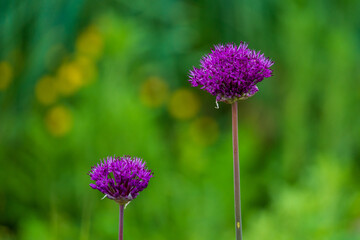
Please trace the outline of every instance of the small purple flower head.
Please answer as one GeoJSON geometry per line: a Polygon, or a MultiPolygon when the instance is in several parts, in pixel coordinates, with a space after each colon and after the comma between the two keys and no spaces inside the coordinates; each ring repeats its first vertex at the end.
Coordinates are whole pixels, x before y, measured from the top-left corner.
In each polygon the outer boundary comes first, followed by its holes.
{"type": "Polygon", "coordinates": [[[200,62],[200,68],[194,68],[190,71],[189,80],[193,87],[201,86],[201,88],[207,91],[214,96],[216,96],[216,101],[222,101],[228,103],[232,103],[236,101],[246,99],[254,95],[258,90],[256,84],[260,82],[265,78],[272,76],[272,71],[270,68],[274,63],[259,52],[248,49],[248,44],[241,42],[239,46],[232,44],[222,45],[222,44],[215,46],[215,50],[211,50],[211,53],[203,57],[200,62]]]}
{"type": "Polygon", "coordinates": [[[89,173],[91,180],[95,181],[95,184],[91,183],[90,186],[94,189],[96,189],[103,193],[107,198],[115,200],[120,204],[125,204],[136,198],[140,192],[146,188],[150,179],[153,175],[152,171],[146,168],[145,162],[144,162],[139,158],[127,156],[121,157],[117,157],[108,157],[95,166],[94,165],[89,173]]]}

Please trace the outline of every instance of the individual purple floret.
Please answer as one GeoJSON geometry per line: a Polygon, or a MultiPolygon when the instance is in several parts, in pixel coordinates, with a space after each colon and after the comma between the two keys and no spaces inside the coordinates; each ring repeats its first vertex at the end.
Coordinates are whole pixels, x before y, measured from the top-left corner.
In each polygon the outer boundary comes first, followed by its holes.
{"type": "Polygon", "coordinates": [[[91,183],[90,186],[94,189],[96,189],[103,193],[107,198],[112,199],[121,204],[125,204],[130,201],[136,198],[141,191],[145,189],[148,185],[149,180],[153,177],[152,171],[146,168],[145,162],[144,162],[139,158],[127,156],[121,157],[117,157],[108,157],[92,168],[89,173],[91,180],[95,180],[95,184],[91,183]]]}
{"type": "Polygon", "coordinates": [[[189,80],[193,87],[201,86],[201,88],[207,91],[214,96],[216,96],[216,101],[222,101],[228,103],[232,103],[238,100],[246,99],[254,95],[258,90],[256,84],[260,82],[265,78],[272,76],[272,71],[270,68],[274,63],[259,52],[249,49],[246,43],[241,42],[239,46],[232,44],[222,45],[222,44],[215,46],[214,50],[212,49],[210,54],[204,56],[200,62],[200,68],[194,68],[190,71],[189,80]]]}

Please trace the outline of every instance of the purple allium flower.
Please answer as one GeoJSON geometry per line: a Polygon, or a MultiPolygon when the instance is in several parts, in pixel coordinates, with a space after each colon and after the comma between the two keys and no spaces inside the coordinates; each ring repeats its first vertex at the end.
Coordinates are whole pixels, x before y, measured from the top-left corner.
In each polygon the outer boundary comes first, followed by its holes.
{"type": "Polygon", "coordinates": [[[130,201],[136,198],[140,192],[146,188],[150,179],[153,175],[152,171],[146,168],[145,162],[144,162],[139,158],[127,156],[121,157],[117,157],[108,157],[92,168],[89,173],[91,180],[95,180],[95,184],[91,183],[90,186],[94,189],[96,189],[103,193],[107,198],[112,199],[121,204],[125,204],[130,201]]]}
{"type": "Polygon", "coordinates": [[[200,62],[200,68],[194,68],[190,71],[189,80],[193,87],[199,86],[214,96],[216,96],[216,101],[222,101],[228,103],[232,103],[238,100],[248,99],[258,91],[256,84],[260,82],[265,78],[272,76],[272,71],[270,68],[274,63],[259,52],[249,49],[246,43],[241,42],[239,46],[232,44],[222,45],[222,44],[215,46],[215,49],[211,51],[211,53],[203,57],[200,62]]]}

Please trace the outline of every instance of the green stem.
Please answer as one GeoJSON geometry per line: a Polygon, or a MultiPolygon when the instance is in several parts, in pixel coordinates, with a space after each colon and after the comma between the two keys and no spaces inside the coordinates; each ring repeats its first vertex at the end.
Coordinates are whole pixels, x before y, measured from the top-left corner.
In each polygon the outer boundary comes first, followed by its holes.
{"type": "Polygon", "coordinates": [[[235,212],[235,222],[236,236],[236,240],[242,240],[242,232],[241,211],[241,204],[240,183],[240,172],[239,161],[238,140],[238,108],[236,100],[232,105],[232,123],[233,145],[233,155],[234,177],[234,190],[235,212]]]}
{"type": "Polygon", "coordinates": [[[124,205],[122,204],[120,204],[119,219],[119,240],[123,240],[123,225],[124,209],[124,205]]]}

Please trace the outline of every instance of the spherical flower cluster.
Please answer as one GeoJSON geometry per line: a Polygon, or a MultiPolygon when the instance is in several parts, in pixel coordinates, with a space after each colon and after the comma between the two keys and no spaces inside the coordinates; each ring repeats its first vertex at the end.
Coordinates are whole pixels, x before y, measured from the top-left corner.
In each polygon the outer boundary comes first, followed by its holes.
{"type": "Polygon", "coordinates": [[[216,96],[216,100],[228,103],[232,103],[238,100],[246,99],[254,95],[258,90],[256,84],[260,82],[265,78],[272,76],[272,71],[270,68],[274,63],[259,52],[249,49],[246,43],[241,42],[239,46],[233,44],[221,45],[217,45],[214,50],[212,50],[210,54],[204,56],[200,62],[200,68],[194,68],[190,71],[189,80],[193,87],[199,86],[214,96],[216,96]]]}
{"type": "Polygon", "coordinates": [[[149,180],[154,176],[151,170],[147,169],[145,163],[139,158],[127,156],[121,157],[117,157],[108,157],[92,168],[89,174],[91,180],[95,181],[95,184],[91,183],[90,186],[94,189],[96,189],[103,193],[107,198],[115,200],[120,204],[124,204],[136,198],[141,191],[145,189],[148,185],[149,180]]]}

